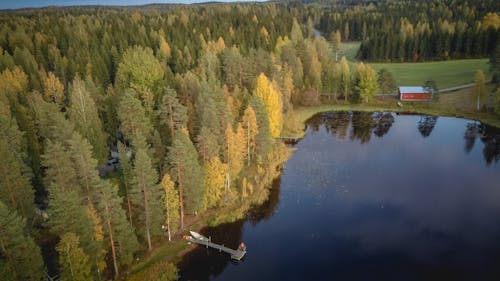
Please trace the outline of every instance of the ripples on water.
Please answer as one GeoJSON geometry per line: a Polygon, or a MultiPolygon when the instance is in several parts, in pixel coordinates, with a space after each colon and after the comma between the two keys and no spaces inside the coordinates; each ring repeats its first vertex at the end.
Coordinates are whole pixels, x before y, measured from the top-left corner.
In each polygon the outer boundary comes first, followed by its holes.
{"type": "Polygon", "coordinates": [[[296,145],[297,150],[286,164],[281,178],[276,181],[268,201],[250,212],[247,219],[203,230],[216,241],[236,248],[240,240],[248,244],[248,253],[244,261],[232,264],[227,255],[200,247],[186,256],[181,264],[181,280],[479,280],[500,280],[500,143],[500,130],[475,121],[453,118],[427,116],[399,115],[391,113],[334,112],[316,115],[307,122],[307,136],[296,145]]]}

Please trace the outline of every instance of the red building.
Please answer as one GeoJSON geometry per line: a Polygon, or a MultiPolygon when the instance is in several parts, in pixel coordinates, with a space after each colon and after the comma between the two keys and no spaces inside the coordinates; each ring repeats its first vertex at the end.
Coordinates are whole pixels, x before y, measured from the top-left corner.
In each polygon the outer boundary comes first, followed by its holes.
{"type": "Polygon", "coordinates": [[[398,93],[401,101],[427,101],[431,99],[431,94],[426,90],[422,87],[399,87],[398,93]]]}

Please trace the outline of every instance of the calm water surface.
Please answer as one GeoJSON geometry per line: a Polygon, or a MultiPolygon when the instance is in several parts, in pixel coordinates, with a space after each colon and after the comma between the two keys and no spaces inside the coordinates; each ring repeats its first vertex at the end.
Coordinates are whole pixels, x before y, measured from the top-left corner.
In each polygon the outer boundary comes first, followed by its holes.
{"type": "Polygon", "coordinates": [[[249,212],[247,219],[213,228],[204,229],[203,233],[212,236],[212,240],[236,248],[239,241],[245,241],[248,246],[247,257],[239,263],[231,262],[228,255],[200,247],[186,256],[180,266],[181,280],[500,280],[500,157],[500,130],[474,121],[454,118],[400,115],[392,113],[377,113],[340,112],[319,114],[307,122],[307,135],[295,146],[297,150],[286,164],[281,177],[275,182],[269,201],[249,212]]]}

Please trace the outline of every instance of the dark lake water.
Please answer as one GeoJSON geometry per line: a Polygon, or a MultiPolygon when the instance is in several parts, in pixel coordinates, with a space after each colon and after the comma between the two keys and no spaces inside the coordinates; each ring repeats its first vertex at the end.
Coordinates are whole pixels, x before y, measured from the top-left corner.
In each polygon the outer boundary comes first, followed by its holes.
{"type": "Polygon", "coordinates": [[[286,164],[280,178],[275,183],[268,201],[250,212],[245,220],[202,230],[215,241],[236,248],[240,240],[245,242],[249,250],[244,260],[238,263],[232,262],[228,255],[200,247],[186,255],[180,265],[181,280],[500,280],[500,130],[474,121],[454,118],[374,113],[339,112],[318,114],[307,122],[307,135],[296,146],[296,151],[286,164]]]}

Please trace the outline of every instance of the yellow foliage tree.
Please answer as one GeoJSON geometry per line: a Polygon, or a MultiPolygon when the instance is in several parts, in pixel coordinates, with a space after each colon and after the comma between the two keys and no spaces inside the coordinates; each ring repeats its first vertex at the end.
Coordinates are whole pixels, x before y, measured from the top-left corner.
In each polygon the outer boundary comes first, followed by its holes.
{"type": "Polygon", "coordinates": [[[226,137],[225,158],[227,164],[229,168],[231,178],[235,178],[241,170],[243,166],[243,155],[245,148],[244,132],[240,123],[235,133],[229,123],[226,128],[225,137],[226,137]]]}
{"type": "Polygon", "coordinates": [[[276,138],[280,136],[282,127],[283,120],[282,111],[282,101],[281,94],[277,87],[271,83],[265,75],[266,74],[261,73],[257,79],[256,86],[254,91],[254,95],[260,98],[265,106],[268,117],[271,136],[276,138]]]}
{"type": "Polygon", "coordinates": [[[9,95],[16,94],[26,91],[28,87],[28,76],[20,68],[16,66],[12,71],[8,68],[3,71],[0,75],[0,91],[9,95]]]}
{"type": "Polygon", "coordinates": [[[222,196],[224,192],[226,177],[228,170],[228,165],[220,161],[219,157],[214,156],[205,164],[204,169],[204,174],[206,189],[206,194],[205,203],[207,209],[214,206],[220,205],[222,196]]]}
{"type": "Polygon", "coordinates": [[[169,241],[171,241],[171,232],[175,232],[179,229],[180,213],[180,203],[179,194],[175,187],[174,183],[171,179],[170,174],[165,174],[161,182],[164,192],[164,200],[165,224],[168,236],[169,241]]]}
{"type": "Polygon", "coordinates": [[[49,72],[47,76],[43,82],[44,92],[43,91],[44,97],[44,99],[48,102],[53,102],[57,104],[62,107],[63,106],[64,98],[64,86],[60,81],[57,76],[55,76],[53,72],[49,72]]]}
{"type": "Polygon", "coordinates": [[[247,160],[247,165],[250,165],[250,162],[255,152],[256,144],[256,137],[258,133],[258,126],[256,117],[255,112],[251,106],[248,106],[245,110],[242,118],[241,125],[244,132],[244,138],[246,149],[244,152],[244,156],[247,160]]]}

